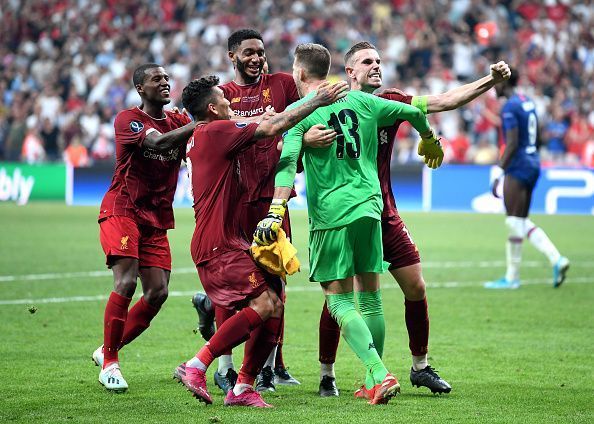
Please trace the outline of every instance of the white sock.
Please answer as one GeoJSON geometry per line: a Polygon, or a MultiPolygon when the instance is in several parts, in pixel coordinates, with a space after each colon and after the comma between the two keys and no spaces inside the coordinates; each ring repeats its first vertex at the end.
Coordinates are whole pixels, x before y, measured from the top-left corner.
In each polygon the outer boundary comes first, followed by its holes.
{"type": "Polygon", "coordinates": [[[244,392],[248,389],[253,387],[254,386],[244,383],[236,383],[234,387],[233,388],[233,392],[235,396],[238,396],[244,392]]]}
{"type": "Polygon", "coordinates": [[[530,220],[527,220],[528,228],[532,228],[528,232],[527,236],[532,245],[546,256],[550,260],[551,265],[555,265],[561,256],[559,252],[552,242],[545,233],[540,227],[536,227],[530,220]]]}
{"type": "Polygon", "coordinates": [[[328,376],[334,378],[335,378],[334,363],[328,364],[320,363],[321,366],[320,371],[320,379],[324,377],[324,376],[328,376]]]}
{"type": "Polygon", "coordinates": [[[278,345],[276,345],[271,351],[264,365],[264,367],[271,367],[274,371],[275,365],[275,359],[278,345]]]}
{"type": "Polygon", "coordinates": [[[520,238],[510,236],[507,241],[506,248],[507,269],[505,277],[507,281],[519,281],[519,273],[521,261],[522,251],[522,239],[520,238]]]}
{"type": "Polygon", "coordinates": [[[418,371],[423,369],[427,367],[428,365],[427,358],[427,354],[419,356],[412,355],[412,366],[415,371],[418,371]]]}
{"type": "Polygon", "coordinates": [[[201,370],[206,371],[208,367],[203,363],[202,363],[196,356],[186,362],[186,367],[195,368],[197,368],[201,370]]]}
{"type": "Polygon", "coordinates": [[[232,355],[221,355],[218,360],[218,373],[224,376],[227,372],[229,368],[234,369],[233,359],[232,355]]]}

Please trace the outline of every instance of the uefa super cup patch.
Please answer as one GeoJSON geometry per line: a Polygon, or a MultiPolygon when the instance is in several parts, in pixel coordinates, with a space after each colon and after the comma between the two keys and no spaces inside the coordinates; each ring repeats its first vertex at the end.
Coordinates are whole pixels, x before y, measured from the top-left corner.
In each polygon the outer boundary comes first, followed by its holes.
{"type": "Polygon", "coordinates": [[[235,124],[237,128],[245,128],[248,124],[249,123],[241,122],[236,122],[235,124]]]}
{"type": "Polygon", "coordinates": [[[132,132],[137,133],[141,132],[143,130],[144,126],[141,122],[137,121],[131,121],[130,124],[130,128],[132,132]]]}

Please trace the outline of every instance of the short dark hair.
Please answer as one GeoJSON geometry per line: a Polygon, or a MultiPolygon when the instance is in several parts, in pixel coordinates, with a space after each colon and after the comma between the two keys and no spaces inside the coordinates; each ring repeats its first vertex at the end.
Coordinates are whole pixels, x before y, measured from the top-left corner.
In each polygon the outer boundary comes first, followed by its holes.
{"type": "Polygon", "coordinates": [[[219,84],[219,78],[214,75],[208,75],[192,81],[183,89],[182,96],[182,102],[183,106],[190,114],[196,118],[205,118],[208,104],[212,101],[213,90],[211,89],[219,84]]]}
{"type": "Polygon", "coordinates": [[[331,57],[330,53],[327,48],[319,44],[309,43],[297,45],[294,53],[295,59],[304,69],[309,76],[316,77],[322,79],[326,78],[330,69],[331,57]]]}
{"type": "Polygon", "coordinates": [[[134,86],[143,84],[145,80],[146,76],[146,71],[149,69],[157,68],[162,67],[161,65],[154,63],[146,63],[139,66],[134,70],[133,77],[133,82],[134,86]]]}
{"type": "Polygon", "coordinates": [[[240,45],[244,40],[253,39],[257,39],[263,42],[262,36],[258,31],[251,29],[241,29],[234,32],[229,36],[228,41],[228,51],[234,52],[240,45]]]}
{"type": "Polygon", "coordinates": [[[377,48],[372,44],[368,42],[364,41],[355,44],[348,50],[344,57],[344,62],[346,66],[350,61],[355,53],[361,50],[372,49],[377,51],[377,48]]]}

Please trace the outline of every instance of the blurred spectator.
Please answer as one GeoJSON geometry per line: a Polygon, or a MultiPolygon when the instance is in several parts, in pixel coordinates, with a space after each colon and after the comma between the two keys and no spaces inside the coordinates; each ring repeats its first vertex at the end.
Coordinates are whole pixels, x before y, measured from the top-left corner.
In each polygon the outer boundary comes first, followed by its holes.
{"type": "Polygon", "coordinates": [[[46,156],[42,140],[38,133],[37,129],[34,126],[28,129],[22,145],[21,160],[29,164],[36,164],[44,162],[46,156]]]}
{"type": "MultiPolygon", "coordinates": [[[[38,127],[50,160],[62,158],[62,149],[78,138],[96,160],[113,159],[113,131],[103,131],[104,125],[111,126],[116,111],[139,104],[139,98],[131,82],[131,71],[142,62],[161,62],[171,72],[172,106],[179,105],[180,92],[191,78],[213,73],[226,82],[234,76],[225,45],[228,35],[237,28],[255,26],[263,33],[271,72],[291,71],[293,49],[297,43],[314,42],[325,44],[333,54],[332,74],[343,79],[342,58],[346,50],[357,41],[368,40],[376,44],[382,53],[384,86],[400,88],[412,94],[438,93],[486,74],[490,63],[504,59],[523,74],[521,85],[536,103],[541,128],[550,130],[544,138],[553,153],[553,163],[590,163],[583,149],[589,143],[584,119],[594,128],[594,2],[590,0],[505,1],[489,0],[350,0],[229,0],[225,2],[198,0],[140,0],[136,1],[90,0],[6,0],[0,5],[0,160],[20,160],[27,125],[38,127]],[[559,135],[565,124],[566,139],[559,135]]],[[[495,145],[498,123],[498,104],[487,95],[465,108],[430,118],[452,148],[451,161],[460,161],[468,148],[487,143],[495,145]],[[457,125],[462,117],[465,125],[457,125]]],[[[405,134],[394,157],[397,162],[418,162],[414,150],[416,136],[405,134]]]]}
{"type": "Polygon", "coordinates": [[[546,149],[553,159],[560,159],[565,152],[566,148],[564,139],[568,129],[568,125],[565,119],[563,111],[560,107],[555,107],[553,111],[553,118],[544,126],[544,136],[546,149]]]}
{"type": "Polygon", "coordinates": [[[90,165],[90,163],[87,149],[81,142],[80,137],[77,136],[73,138],[70,144],[64,151],[63,155],[65,163],[73,167],[85,167],[90,165]]]}

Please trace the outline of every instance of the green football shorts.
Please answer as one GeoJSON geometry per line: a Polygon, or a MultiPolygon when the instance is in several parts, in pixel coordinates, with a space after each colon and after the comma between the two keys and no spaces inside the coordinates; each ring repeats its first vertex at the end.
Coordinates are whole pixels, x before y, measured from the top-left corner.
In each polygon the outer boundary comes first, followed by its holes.
{"type": "Polygon", "coordinates": [[[326,230],[310,231],[309,244],[310,272],[309,280],[313,282],[327,282],[346,278],[362,273],[372,272],[379,273],[383,272],[383,252],[381,228],[381,221],[368,217],[363,217],[345,226],[326,230]]]}

